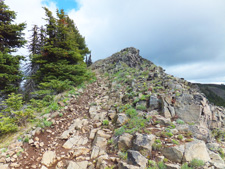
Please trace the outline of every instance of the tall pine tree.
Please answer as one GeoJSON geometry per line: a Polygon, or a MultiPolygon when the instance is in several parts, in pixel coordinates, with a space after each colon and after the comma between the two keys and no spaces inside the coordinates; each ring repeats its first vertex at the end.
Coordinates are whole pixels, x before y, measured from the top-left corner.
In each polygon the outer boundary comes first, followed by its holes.
{"type": "Polygon", "coordinates": [[[41,50],[40,54],[33,56],[32,61],[40,66],[33,78],[37,84],[39,84],[40,89],[44,89],[49,88],[53,91],[60,92],[64,90],[67,86],[71,84],[76,85],[83,82],[85,80],[86,66],[83,60],[85,55],[89,53],[89,51],[85,43],[84,38],[80,34],[77,28],[72,20],[65,14],[63,10],[57,11],[57,18],[54,18],[51,11],[44,7],[46,14],[46,19],[47,23],[45,27],[46,32],[45,41],[41,50]]]}
{"type": "Polygon", "coordinates": [[[20,71],[19,70],[19,64],[20,60],[24,57],[20,56],[15,56],[11,55],[11,52],[15,52],[17,48],[22,47],[25,43],[26,42],[23,36],[22,32],[25,28],[25,23],[17,24],[13,23],[16,17],[16,16],[15,12],[10,10],[8,6],[3,2],[5,1],[0,1],[0,91],[4,93],[14,92],[17,90],[22,76],[20,71]]]}

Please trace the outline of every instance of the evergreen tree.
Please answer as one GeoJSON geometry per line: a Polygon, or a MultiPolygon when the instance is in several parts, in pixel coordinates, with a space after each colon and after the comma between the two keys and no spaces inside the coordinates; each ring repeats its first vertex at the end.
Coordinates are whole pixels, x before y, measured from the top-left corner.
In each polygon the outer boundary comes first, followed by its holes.
{"type": "Polygon", "coordinates": [[[63,10],[57,12],[57,18],[54,18],[51,11],[44,7],[46,14],[47,18],[46,19],[47,23],[45,26],[46,34],[43,46],[39,55],[34,55],[31,61],[39,65],[39,69],[38,70],[33,78],[38,85],[40,89],[44,89],[49,88],[57,92],[63,91],[65,87],[69,86],[71,83],[75,85],[81,83],[85,78],[86,69],[86,65],[83,60],[85,55],[89,52],[84,39],[80,34],[78,30],[75,26],[72,20],[65,14],[63,10]]]}
{"type": "Polygon", "coordinates": [[[19,64],[20,60],[24,57],[20,56],[12,56],[11,53],[12,52],[16,51],[16,48],[21,47],[25,44],[26,41],[23,37],[23,33],[22,32],[25,28],[25,23],[18,24],[14,24],[13,22],[16,17],[16,16],[15,12],[10,10],[8,6],[3,2],[5,1],[0,1],[0,91],[6,93],[7,93],[18,90],[19,82],[22,76],[20,71],[19,70],[19,64]]]}

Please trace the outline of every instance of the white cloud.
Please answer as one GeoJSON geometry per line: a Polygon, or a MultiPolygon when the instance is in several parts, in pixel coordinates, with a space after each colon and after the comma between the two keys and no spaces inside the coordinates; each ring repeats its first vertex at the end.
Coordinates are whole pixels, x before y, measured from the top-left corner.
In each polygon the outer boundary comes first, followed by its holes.
{"type": "MultiPolygon", "coordinates": [[[[36,25],[40,26],[46,24],[45,19],[44,21],[45,16],[45,12],[43,8],[41,7],[45,6],[49,8],[54,13],[55,10],[56,12],[56,6],[54,2],[50,2],[49,6],[44,5],[42,4],[42,0],[5,0],[5,3],[9,6],[10,10],[11,10],[15,11],[17,15],[16,18],[15,22],[18,23],[20,23],[25,22],[27,25],[26,30],[24,31],[26,40],[27,39],[28,41],[32,33],[28,30],[31,30],[34,25],[36,25]]],[[[19,49],[17,53],[17,54],[24,55],[28,55],[28,51],[26,47],[22,49],[19,49]]]]}
{"type": "Polygon", "coordinates": [[[79,0],[81,7],[79,11],[73,10],[69,12],[70,17],[74,19],[81,33],[86,37],[86,41],[89,47],[92,51],[92,55],[95,60],[105,58],[113,53],[118,51],[125,47],[133,46],[140,49],[142,56],[149,59],[157,64],[162,66],[167,69],[167,72],[184,78],[193,81],[210,82],[218,82],[225,81],[224,75],[225,65],[225,22],[224,18],[225,12],[225,0],[169,0],[141,0],[137,1],[131,0],[125,0],[121,1],[117,0],[79,0]]]}
{"type": "MultiPolygon", "coordinates": [[[[76,0],[80,5],[80,9],[76,11],[75,9],[69,12],[69,16],[73,18],[81,34],[85,36],[87,44],[91,51],[94,60],[105,58],[126,47],[133,46],[140,49],[141,55],[146,58],[165,68],[167,72],[176,76],[183,77],[188,80],[206,82],[218,82],[225,81],[224,75],[225,61],[225,22],[224,18],[225,14],[225,0],[167,0],[141,0],[137,1],[133,0],[76,0]]],[[[11,9],[18,12],[17,18],[18,22],[26,21],[29,29],[34,24],[43,25],[45,16],[42,7],[42,0],[5,0],[11,9]]],[[[51,3],[50,8],[53,12],[57,9],[53,0],[48,0],[51,3]]]]}

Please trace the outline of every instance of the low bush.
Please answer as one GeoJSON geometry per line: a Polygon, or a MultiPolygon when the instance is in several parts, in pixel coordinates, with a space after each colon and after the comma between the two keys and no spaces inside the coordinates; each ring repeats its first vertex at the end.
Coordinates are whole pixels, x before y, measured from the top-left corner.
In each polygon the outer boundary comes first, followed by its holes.
{"type": "Polygon", "coordinates": [[[189,164],[190,167],[194,168],[198,168],[204,166],[205,162],[204,164],[204,161],[197,159],[193,159],[189,164]]]}

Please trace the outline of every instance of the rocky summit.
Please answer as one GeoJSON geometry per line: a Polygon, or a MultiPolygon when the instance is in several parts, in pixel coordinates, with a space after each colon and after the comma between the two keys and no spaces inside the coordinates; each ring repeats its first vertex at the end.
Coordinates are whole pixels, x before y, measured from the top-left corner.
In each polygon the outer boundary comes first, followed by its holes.
{"type": "Polygon", "coordinates": [[[154,169],[184,169],[188,168],[219,169],[225,169],[224,159],[225,145],[224,138],[225,120],[225,108],[212,105],[200,91],[198,87],[183,79],[166,74],[162,68],[143,58],[139,54],[139,50],[132,48],[126,48],[103,60],[96,61],[90,68],[96,73],[96,81],[85,85],[81,88],[77,88],[74,92],[67,95],[63,93],[57,96],[58,102],[63,108],[63,109],[43,115],[44,120],[50,121],[52,125],[44,128],[38,127],[34,127],[6,148],[1,150],[0,159],[0,169],[99,169],[154,169]],[[69,97],[65,104],[61,101],[64,97],[69,97]]]}

